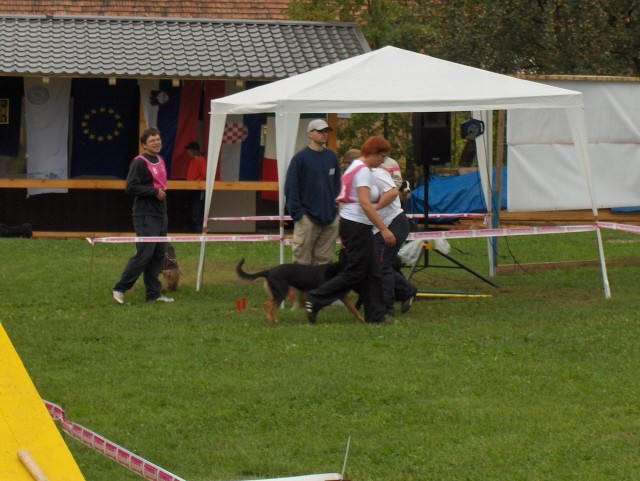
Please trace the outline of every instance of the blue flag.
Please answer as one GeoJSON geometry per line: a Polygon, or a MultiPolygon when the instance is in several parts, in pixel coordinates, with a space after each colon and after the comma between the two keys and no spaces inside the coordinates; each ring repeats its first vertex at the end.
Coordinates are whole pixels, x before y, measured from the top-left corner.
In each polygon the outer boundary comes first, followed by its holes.
{"type": "Polygon", "coordinates": [[[83,175],[99,175],[112,176],[124,179],[127,175],[129,163],[137,151],[137,134],[138,88],[135,80],[118,79],[116,85],[109,85],[107,79],[74,79],[72,84],[73,114],[71,178],[83,175]]]}
{"type": "MultiPolygon", "coordinates": [[[[160,154],[165,161],[166,170],[169,175],[172,171],[172,160],[175,149],[176,151],[175,141],[178,123],[180,108],[181,88],[172,86],[170,80],[161,80],[160,85],[159,94],[163,94],[163,101],[159,104],[157,122],[157,127],[161,133],[162,141],[162,149],[160,154]]],[[[180,149],[179,145],[176,149],[180,149]]]]}
{"type": "Polygon", "coordinates": [[[260,162],[262,155],[262,151],[260,142],[262,131],[262,125],[266,123],[266,116],[262,114],[248,114],[244,116],[243,121],[247,130],[247,137],[242,143],[241,151],[239,160],[240,164],[238,180],[243,181],[255,181],[259,179],[260,175],[260,162]]]}
{"type": "Polygon", "coordinates": [[[19,155],[22,101],[23,91],[23,81],[21,77],[0,77],[0,155],[15,157],[19,155]]]}

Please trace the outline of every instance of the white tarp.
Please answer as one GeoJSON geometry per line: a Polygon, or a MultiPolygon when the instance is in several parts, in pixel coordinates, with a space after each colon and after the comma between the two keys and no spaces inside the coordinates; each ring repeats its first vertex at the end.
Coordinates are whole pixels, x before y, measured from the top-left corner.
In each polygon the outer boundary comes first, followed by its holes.
{"type": "MultiPolygon", "coordinates": [[[[479,111],[513,109],[563,108],[570,117],[579,120],[572,127],[575,143],[586,142],[586,135],[579,130],[584,124],[583,98],[580,92],[520,79],[454,63],[394,47],[389,46],[305,73],[218,99],[212,100],[205,202],[205,213],[209,210],[223,131],[226,116],[231,114],[275,112],[276,116],[276,145],[279,180],[284,179],[294,148],[300,114],[317,112],[332,113],[429,112],[444,111],[479,111]]],[[[576,156],[568,161],[583,173],[582,183],[585,191],[591,193],[585,146],[577,149],[576,156]]],[[[199,289],[204,259],[205,242],[203,238],[197,284],[199,289]]],[[[279,196],[279,215],[284,217],[284,195],[281,181],[279,196]]],[[[481,173],[486,172],[485,166],[480,166],[481,173]]]]}
{"type": "MultiPolygon", "coordinates": [[[[516,211],[588,209],[592,207],[588,192],[584,188],[584,182],[581,169],[572,160],[576,155],[569,121],[565,115],[556,109],[520,110],[509,112],[507,123],[508,163],[508,211],[516,211]]],[[[577,80],[545,80],[540,83],[583,92],[588,141],[588,154],[593,181],[597,208],[640,206],[640,154],[640,82],[577,80]]]]}

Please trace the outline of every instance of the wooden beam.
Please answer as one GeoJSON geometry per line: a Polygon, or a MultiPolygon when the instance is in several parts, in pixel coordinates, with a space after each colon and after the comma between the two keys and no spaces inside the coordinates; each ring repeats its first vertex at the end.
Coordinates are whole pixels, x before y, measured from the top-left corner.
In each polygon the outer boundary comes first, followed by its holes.
{"type": "Polygon", "coordinates": [[[592,210],[583,210],[542,211],[534,212],[511,212],[503,211],[500,215],[500,221],[501,225],[559,225],[575,223],[591,223],[596,221],[609,222],[615,222],[636,225],[640,224],[640,211],[632,212],[614,212],[610,209],[598,209],[598,218],[594,218],[592,210]]]}

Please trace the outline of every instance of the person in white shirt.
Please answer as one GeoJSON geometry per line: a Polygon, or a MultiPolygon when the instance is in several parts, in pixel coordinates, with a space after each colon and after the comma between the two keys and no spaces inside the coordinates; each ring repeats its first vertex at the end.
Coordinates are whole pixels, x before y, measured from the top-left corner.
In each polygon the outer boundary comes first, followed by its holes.
{"type": "Polygon", "coordinates": [[[382,279],[385,313],[390,316],[395,316],[394,302],[398,299],[401,303],[401,312],[406,313],[414,302],[417,291],[416,287],[410,284],[400,270],[396,268],[398,252],[410,233],[410,223],[401,206],[397,184],[389,172],[384,167],[384,161],[380,167],[372,169],[372,177],[375,185],[380,192],[381,197],[377,204],[378,212],[384,223],[392,232],[396,239],[396,244],[390,247],[386,244],[377,227],[373,227],[375,246],[382,279]]]}
{"type": "Polygon", "coordinates": [[[396,242],[395,236],[384,223],[377,211],[375,205],[379,197],[379,191],[372,179],[371,169],[378,166],[390,151],[390,144],[382,137],[369,137],[361,147],[361,157],[353,161],[341,177],[342,189],[337,199],[341,204],[339,226],[339,235],[342,242],[344,267],[338,275],[307,293],[306,312],[309,322],[315,322],[319,310],[328,305],[350,290],[355,290],[359,294],[364,310],[365,322],[387,322],[382,301],[382,285],[373,236],[372,225],[379,229],[381,237],[386,245],[393,246],[396,242]]]}

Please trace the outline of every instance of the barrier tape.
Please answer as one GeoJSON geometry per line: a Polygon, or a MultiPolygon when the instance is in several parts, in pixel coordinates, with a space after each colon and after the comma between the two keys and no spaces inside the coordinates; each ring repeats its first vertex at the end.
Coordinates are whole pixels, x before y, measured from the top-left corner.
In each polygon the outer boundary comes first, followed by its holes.
{"type": "Polygon", "coordinates": [[[550,226],[528,227],[498,228],[471,230],[439,231],[432,231],[414,232],[409,234],[408,240],[425,239],[441,239],[464,238],[479,238],[530,235],[548,234],[571,233],[595,231],[598,227],[595,225],[576,225],[572,226],[550,226]]]}
{"type": "Polygon", "coordinates": [[[109,237],[93,238],[87,237],[86,239],[92,246],[96,243],[104,243],[159,242],[201,242],[203,239],[208,242],[250,242],[273,241],[281,241],[282,237],[278,235],[214,235],[166,236],[156,236],[140,237],[136,236],[122,237],[109,237]]]}
{"type": "MultiPolygon", "coordinates": [[[[451,219],[466,218],[483,219],[486,217],[491,217],[491,214],[475,213],[449,213],[451,214],[443,213],[433,213],[428,215],[428,219],[451,219]]],[[[424,218],[424,214],[405,214],[409,218],[424,218]]]]}
{"type": "MultiPolygon", "coordinates": [[[[211,217],[207,220],[216,221],[280,221],[280,216],[237,216],[235,217],[211,217]]],[[[453,213],[447,214],[443,213],[429,214],[428,219],[453,219],[464,218],[483,219],[488,216],[490,217],[490,214],[476,213],[453,213]]],[[[406,214],[408,218],[423,218],[424,214],[406,214]]],[[[282,220],[286,221],[290,221],[292,220],[291,216],[284,216],[282,220]]]]}
{"type": "MultiPolygon", "coordinates": [[[[592,224],[561,226],[544,226],[476,229],[439,231],[411,232],[406,240],[431,239],[454,239],[500,237],[526,235],[534,235],[568,233],[574,233],[594,231],[600,228],[604,228],[640,234],[640,226],[622,224],[606,222],[597,222],[592,224]]],[[[207,242],[259,242],[263,241],[278,242],[284,240],[285,244],[290,245],[292,239],[284,239],[278,235],[249,235],[168,236],[164,237],[117,237],[85,238],[90,244],[101,243],[159,242],[201,242],[203,238],[207,242]]]]}
{"type": "MultiPolygon", "coordinates": [[[[280,221],[280,216],[240,216],[238,217],[211,217],[207,220],[218,221],[280,221]]],[[[284,216],[282,220],[286,221],[290,221],[293,219],[289,216],[284,216]]]]}
{"type": "Polygon", "coordinates": [[[615,230],[623,231],[632,233],[636,234],[640,234],[640,227],[632,225],[622,224],[607,222],[601,222],[599,221],[595,224],[599,227],[615,230]]]}
{"type": "Polygon", "coordinates": [[[44,403],[50,415],[54,421],[60,421],[62,430],[69,435],[79,441],[111,459],[124,467],[150,481],[185,481],[185,480],[129,451],[88,429],[65,418],[65,411],[59,406],[45,400],[44,403]]]}

